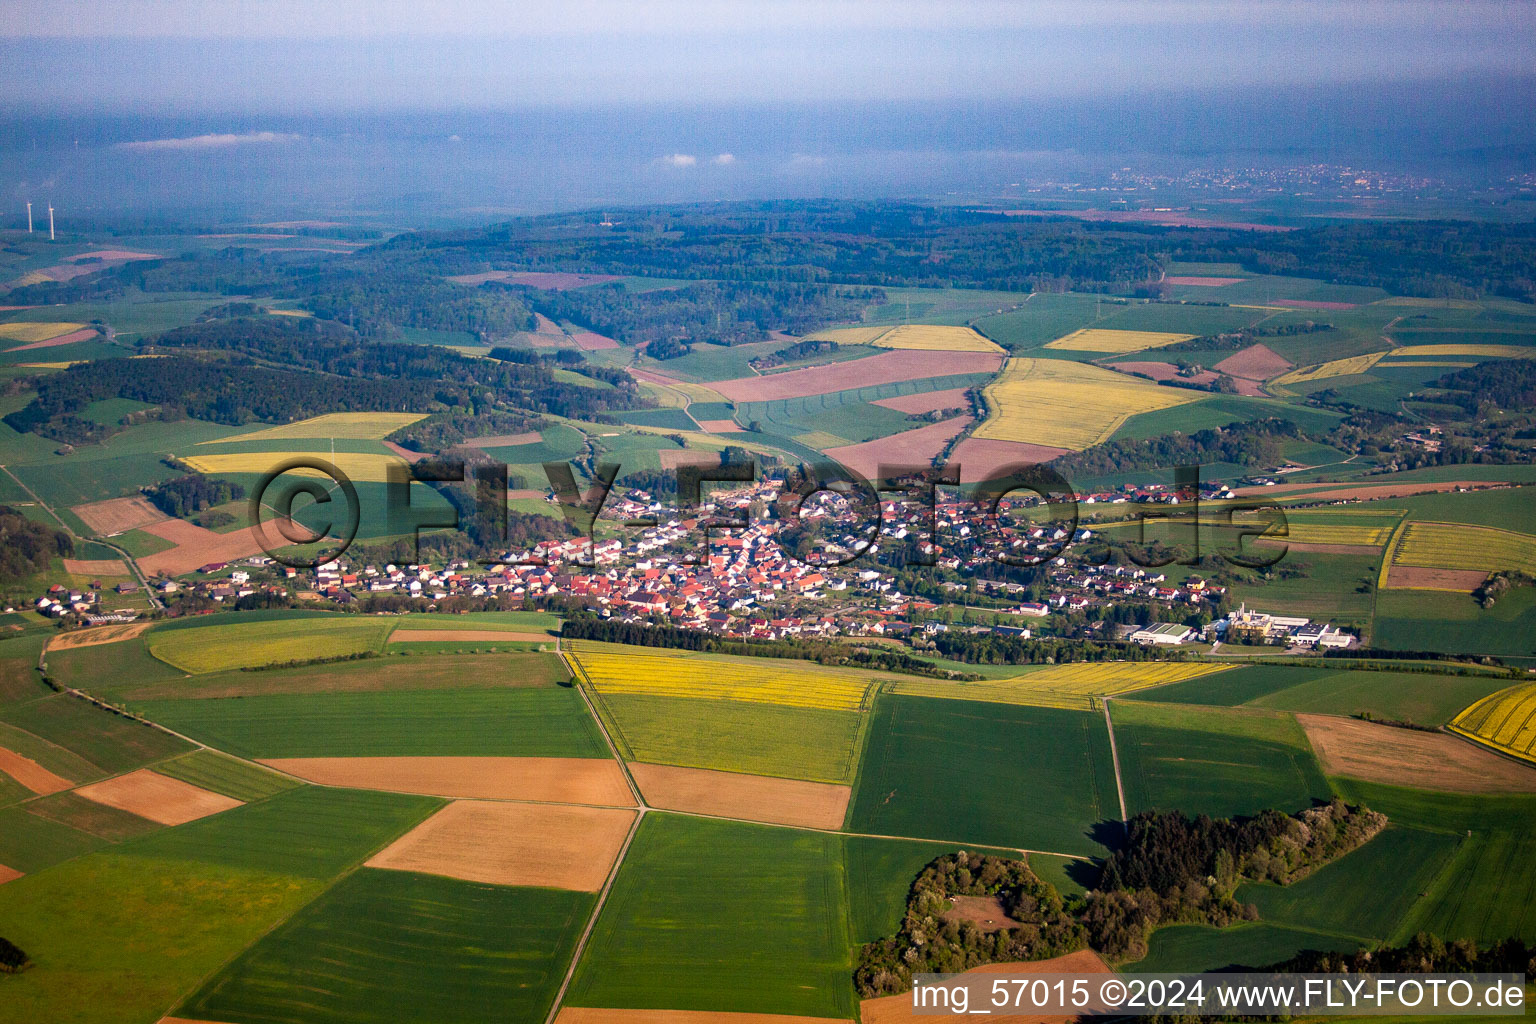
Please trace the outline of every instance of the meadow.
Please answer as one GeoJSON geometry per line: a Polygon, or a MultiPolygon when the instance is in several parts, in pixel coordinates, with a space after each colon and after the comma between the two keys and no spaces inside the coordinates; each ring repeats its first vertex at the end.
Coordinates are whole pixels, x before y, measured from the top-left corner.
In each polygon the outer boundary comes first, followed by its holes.
{"type": "Polygon", "coordinates": [[[732,1011],[851,1018],[854,1009],[841,836],[654,813],[646,814],[580,962],[565,1004],[580,1006],[732,1011]]]}
{"type": "Polygon", "coordinates": [[[324,658],[334,658],[379,652],[394,624],[387,618],[327,617],[256,622],[235,622],[194,629],[154,630],[145,637],[146,648],[158,659],[193,675],[324,658]]]}
{"type": "Polygon", "coordinates": [[[529,756],[606,757],[606,748],[578,693],[564,687],[331,693],[131,702],[130,707],[147,718],[239,756],[276,758],[336,756],[529,756]]]}
{"type": "Polygon", "coordinates": [[[1102,855],[1103,849],[1091,834],[1106,822],[1120,819],[1107,733],[1102,714],[1042,708],[882,694],[876,702],[849,819],[853,831],[1086,855],[1102,855]]]}
{"type": "Polygon", "coordinates": [[[547,1013],[593,902],[591,895],[558,890],[491,886],[428,875],[363,869],[341,880],[223,968],[177,1009],[178,1014],[230,1022],[388,1024],[420,1024],[447,1019],[474,1019],[492,1006],[502,1019],[534,1022],[547,1013]]]}
{"type": "Polygon", "coordinates": [[[597,694],[596,705],[623,756],[628,760],[842,784],[852,783],[857,766],[863,716],[854,711],[788,707],[760,703],[668,697],[645,694],[597,694]]]}
{"type": "Polygon", "coordinates": [[[1013,358],[1008,361],[1002,373],[983,390],[990,411],[987,419],[972,435],[978,438],[1013,441],[1080,450],[1108,439],[1132,415],[1198,401],[1198,392],[1162,387],[1103,368],[1062,360],[1013,358]]]}
{"type": "Polygon", "coordinates": [[[1292,813],[1311,805],[1312,799],[1329,797],[1330,791],[1301,728],[1290,715],[1272,712],[1241,711],[1115,701],[1111,709],[1128,811],[1171,810],[1222,817],[1250,815],[1271,807],[1292,813]]]}

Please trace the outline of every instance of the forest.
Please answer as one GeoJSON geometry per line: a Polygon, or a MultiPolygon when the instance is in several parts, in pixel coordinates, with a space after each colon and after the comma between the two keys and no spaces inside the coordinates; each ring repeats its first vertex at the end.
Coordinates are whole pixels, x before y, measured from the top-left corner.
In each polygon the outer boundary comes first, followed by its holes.
{"type": "Polygon", "coordinates": [[[47,570],[53,557],[69,557],[74,551],[73,539],[66,533],[28,519],[22,512],[10,506],[0,505],[0,581],[9,582],[38,574],[47,570]]]}

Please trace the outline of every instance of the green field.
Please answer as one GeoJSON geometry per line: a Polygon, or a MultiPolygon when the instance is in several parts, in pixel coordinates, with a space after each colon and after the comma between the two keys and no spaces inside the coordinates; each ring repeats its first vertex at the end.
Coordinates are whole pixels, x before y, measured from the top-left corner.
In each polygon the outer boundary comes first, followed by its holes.
{"type": "Polygon", "coordinates": [[[0,1022],[19,1024],[64,1020],[85,1024],[118,1024],[156,1021],[184,994],[224,962],[313,897],[321,887],[316,881],[220,865],[174,862],[113,852],[97,854],[0,886],[0,919],[5,921],[5,935],[31,954],[36,966],[4,981],[4,996],[0,998],[0,1022]]]}
{"type": "Polygon", "coordinates": [[[1328,799],[1330,791],[1301,728],[1291,716],[1274,713],[1163,705],[1115,700],[1111,706],[1127,806],[1131,815],[1146,810],[1174,810],[1217,817],[1254,814],[1269,807],[1293,813],[1310,805],[1314,798],[1328,799]]]}
{"type": "Polygon", "coordinates": [[[1098,855],[1104,851],[1090,833],[1119,815],[1108,740],[1102,714],[1075,711],[882,694],[877,700],[850,815],[853,830],[872,834],[935,838],[949,842],[1098,855]]]}
{"type": "Polygon", "coordinates": [[[1383,649],[1496,656],[1531,661],[1536,654],[1536,589],[1521,588],[1510,591],[1491,608],[1483,610],[1469,595],[1425,591],[1385,590],[1377,597],[1372,644],[1383,649]]]}
{"type": "Polygon", "coordinates": [[[1114,434],[1110,440],[1138,440],[1154,438],[1175,432],[1193,433],[1200,430],[1221,428],[1235,422],[1244,422],[1273,417],[1288,419],[1305,429],[1324,432],[1332,428],[1342,418],[1340,414],[1266,399],[1226,395],[1214,395],[1191,403],[1131,416],[1114,434]]]}
{"type": "Polygon", "coordinates": [[[350,617],[331,617],[310,619],[231,623],[196,629],[150,632],[144,642],[153,656],[188,673],[199,674],[316,659],[343,657],[380,651],[393,624],[389,619],[350,617]]]}
{"type": "Polygon", "coordinates": [[[124,844],[122,852],[177,863],[167,871],[173,876],[182,862],[195,862],[323,880],[353,868],[443,805],[437,798],[304,786],[175,828],[162,830],[124,844]]]}
{"type": "Polygon", "coordinates": [[[114,843],[140,836],[163,827],[132,813],[91,801],[70,790],[35,799],[25,806],[28,812],[114,843]]]}
{"type": "Polygon", "coordinates": [[[205,748],[156,766],[156,772],[248,803],[288,791],[301,785],[298,781],[262,767],[205,748]]]}
{"type": "Polygon", "coordinates": [[[335,693],[131,702],[130,707],[144,716],[215,747],[244,757],[389,756],[607,756],[606,748],[577,691],[564,687],[544,689],[447,690],[335,693]]]}
{"type": "Polygon", "coordinates": [[[507,1021],[540,1021],[549,1008],[594,899],[588,894],[556,890],[492,886],[427,875],[365,869],[343,879],[236,958],[179,1007],[177,1014],[235,1024],[420,1024],[448,1020],[476,1020],[488,1013],[507,1021]]]}
{"type": "MultiPolygon", "coordinates": [[[[57,694],[0,711],[0,724],[23,730],[42,741],[84,759],[98,769],[96,775],[124,772],[191,749],[189,744],[161,730],[106,711],[73,696],[57,694]]],[[[60,774],[82,781],[71,769],[79,768],[67,758],[56,759],[47,755],[35,758],[46,766],[52,761],[58,764],[60,774]]],[[[17,750],[25,756],[34,756],[26,750],[17,750]]]]}
{"type": "Polygon", "coordinates": [[[594,695],[612,735],[627,760],[844,784],[851,783],[857,766],[859,732],[863,717],[860,712],[788,707],[759,703],[666,697],[638,694],[594,695]]]}
{"type": "Polygon", "coordinates": [[[738,1011],[850,1018],[854,1007],[840,836],[706,819],[687,818],[654,812],[645,816],[582,958],[565,1003],[580,1006],[738,1011]]]}
{"type": "Polygon", "coordinates": [[[0,808],[0,864],[25,872],[35,872],[49,866],[90,851],[104,845],[104,840],[61,823],[31,813],[23,807],[0,808]]]}
{"type": "MultiPolygon", "coordinates": [[[[905,913],[912,883],[931,860],[957,851],[951,844],[848,835],[844,837],[843,852],[850,938],[855,946],[895,934],[905,913]]],[[[1030,865],[1043,875],[1061,873],[1056,869],[1061,859],[1031,856],[1030,865]]],[[[970,847],[969,852],[989,853],[1017,859],[1019,852],[1013,850],[970,847]]]]}
{"type": "Polygon", "coordinates": [[[1287,960],[1305,949],[1353,951],[1361,946],[1357,940],[1308,930],[1297,930],[1261,921],[1218,928],[1207,925],[1175,925],[1158,929],[1150,936],[1148,957],[1130,966],[1130,971],[1149,973],[1210,971],[1230,967],[1260,968],[1287,960]]]}

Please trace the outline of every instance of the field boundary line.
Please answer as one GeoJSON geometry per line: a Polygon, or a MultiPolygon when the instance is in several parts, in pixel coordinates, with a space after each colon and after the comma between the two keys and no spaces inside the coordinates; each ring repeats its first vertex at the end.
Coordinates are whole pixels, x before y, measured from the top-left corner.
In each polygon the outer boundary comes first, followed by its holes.
{"type": "Polygon", "coordinates": [[[1112,758],[1112,762],[1116,785],[1122,823],[1127,823],[1128,817],[1121,777],[1121,770],[1110,710],[1111,698],[1105,695],[1102,699],[1103,711],[1107,729],[1112,758]]]}

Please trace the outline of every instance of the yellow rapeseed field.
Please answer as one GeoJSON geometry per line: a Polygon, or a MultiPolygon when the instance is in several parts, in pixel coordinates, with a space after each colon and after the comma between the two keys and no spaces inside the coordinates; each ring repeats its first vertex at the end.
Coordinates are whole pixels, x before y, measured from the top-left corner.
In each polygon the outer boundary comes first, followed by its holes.
{"type": "Polygon", "coordinates": [[[871,326],[869,327],[848,327],[824,329],[805,336],[805,340],[816,340],[831,341],[841,345],[870,345],[893,329],[889,326],[871,326]]]}
{"type": "Polygon", "coordinates": [[[1286,538],[1279,538],[1280,542],[1288,541],[1300,544],[1331,544],[1365,546],[1382,546],[1391,534],[1393,527],[1339,524],[1325,524],[1291,520],[1287,525],[1289,533],[1286,538]]]}
{"type": "Polygon", "coordinates": [[[872,681],[856,675],[830,671],[807,663],[784,659],[727,658],[695,655],[661,654],[647,648],[624,647],[618,650],[573,641],[563,647],[574,668],[602,695],[634,694],[765,703],[794,707],[857,711],[864,706],[872,681]]]}
{"type": "MultiPolygon", "coordinates": [[[[202,454],[185,457],[181,460],[200,473],[212,475],[231,474],[264,474],[289,458],[300,457],[319,458],[335,466],[354,482],[381,482],[387,479],[387,467],[392,464],[405,465],[405,461],[395,456],[379,453],[324,452],[249,452],[237,453],[202,454]]],[[[292,471],[295,475],[321,477],[326,475],[316,470],[297,469],[292,471]]]]}
{"type": "Polygon", "coordinates": [[[1408,524],[1392,553],[1392,560],[1397,564],[1423,567],[1488,571],[1515,570],[1536,575],[1536,538],[1528,534],[1463,524],[1415,521],[1408,524]]]}
{"type": "Polygon", "coordinates": [[[1163,387],[1100,367],[1067,360],[1016,358],[1008,360],[1002,373],[983,389],[990,415],[974,434],[977,438],[1020,442],[1077,450],[1085,449],[1108,439],[1130,416],[1193,402],[1203,397],[1199,392],[1163,387]]]}
{"type": "Polygon", "coordinates": [[[904,325],[889,329],[871,342],[877,347],[895,349],[966,352],[986,352],[1001,353],[1006,350],[969,327],[928,325],[904,325]]]}
{"type": "Polygon", "coordinates": [[[1094,697],[1112,696],[1195,678],[1225,670],[1229,666],[1198,663],[1143,662],[1139,663],[1085,663],[1050,666],[1003,678],[964,682],[950,682],[935,680],[900,680],[892,685],[891,692],[926,697],[960,699],[1034,706],[1086,709],[1095,707],[1094,697]]]}
{"type": "Polygon", "coordinates": [[[1191,339],[1195,335],[1176,333],[1092,328],[1084,328],[1046,344],[1045,348],[1107,353],[1128,353],[1161,347],[1191,339]]]}
{"type": "Polygon", "coordinates": [[[1536,358],[1536,347],[1516,345],[1490,344],[1429,344],[1427,345],[1413,345],[1393,350],[1388,357],[1394,359],[1411,359],[1421,356],[1429,357],[1444,356],[1464,356],[1498,358],[1536,358]]]}
{"type": "Polygon", "coordinates": [[[1331,361],[1319,364],[1297,368],[1273,380],[1270,384],[1277,386],[1365,373],[1386,354],[1382,352],[1375,352],[1331,361]]]}
{"type": "Polygon", "coordinates": [[[1513,756],[1529,761],[1536,761],[1536,683],[1527,682],[1491,694],[1462,711],[1449,726],[1451,730],[1482,742],[1513,756]]]}
{"type": "Polygon", "coordinates": [[[0,338],[26,343],[32,343],[47,340],[82,329],[85,325],[81,323],[69,322],[13,322],[0,324],[0,338]]]}
{"type": "Polygon", "coordinates": [[[361,439],[381,439],[394,431],[424,418],[426,414],[403,412],[349,412],[325,414],[240,435],[200,443],[207,444],[277,440],[338,438],[361,439]]]}

